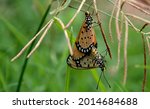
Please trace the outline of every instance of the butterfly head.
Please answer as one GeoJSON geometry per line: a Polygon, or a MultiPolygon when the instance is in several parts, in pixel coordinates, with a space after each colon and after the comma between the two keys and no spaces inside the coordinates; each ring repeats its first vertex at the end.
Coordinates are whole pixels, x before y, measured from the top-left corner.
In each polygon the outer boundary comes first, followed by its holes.
{"type": "Polygon", "coordinates": [[[86,11],[85,14],[85,16],[90,16],[90,15],[89,11],[86,11]]]}

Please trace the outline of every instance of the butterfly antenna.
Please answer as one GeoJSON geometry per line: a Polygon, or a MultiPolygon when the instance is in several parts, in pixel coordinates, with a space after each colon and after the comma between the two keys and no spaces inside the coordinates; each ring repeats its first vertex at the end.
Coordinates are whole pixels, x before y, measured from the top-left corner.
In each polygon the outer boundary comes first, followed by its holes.
{"type": "Polygon", "coordinates": [[[103,76],[104,76],[104,78],[107,83],[109,87],[110,89],[111,87],[111,86],[105,76],[105,74],[103,74],[105,72],[102,72],[103,76]]]}
{"type": "Polygon", "coordinates": [[[96,88],[98,90],[100,79],[101,81],[102,72],[99,77],[99,78],[96,88]]]}

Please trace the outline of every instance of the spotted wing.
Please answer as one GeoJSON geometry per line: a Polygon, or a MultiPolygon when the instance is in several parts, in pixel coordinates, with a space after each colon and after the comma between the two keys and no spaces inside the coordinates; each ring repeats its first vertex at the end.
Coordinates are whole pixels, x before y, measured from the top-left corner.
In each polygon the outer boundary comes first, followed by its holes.
{"type": "Polygon", "coordinates": [[[80,31],[77,38],[76,37],[76,41],[75,43],[79,51],[81,51],[83,53],[88,53],[91,49],[93,46],[97,47],[97,43],[95,34],[94,30],[92,26],[92,20],[93,20],[90,14],[86,13],[85,21],[83,23],[80,29],[80,31]]]}
{"type": "Polygon", "coordinates": [[[100,55],[95,47],[92,47],[91,53],[87,55],[86,55],[83,57],[79,59],[75,60],[73,56],[69,56],[67,60],[68,65],[73,68],[80,69],[88,69],[97,68],[101,68],[102,72],[104,70],[105,66],[105,62],[104,58],[100,55]]]}

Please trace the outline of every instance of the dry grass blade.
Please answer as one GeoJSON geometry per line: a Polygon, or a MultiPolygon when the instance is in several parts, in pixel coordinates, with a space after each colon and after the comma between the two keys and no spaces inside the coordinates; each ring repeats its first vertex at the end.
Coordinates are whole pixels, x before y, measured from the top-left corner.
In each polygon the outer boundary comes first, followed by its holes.
{"type": "Polygon", "coordinates": [[[119,23],[117,19],[119,19],[120,8],[121,4],[121,0],[117,0],[119,1],[115,3],[118,3],[115,5],[119,8],[117,8],[116,17],[115,24],[116,22],[116,30],[118,42],[121,38],[121,36],[119,27],[119,23]]]}
{"type": "Polygon", "coordinates": [[[142,90],[144,93],[146,83],[146,79],[147,75],[146,70],[146,52],[145,39],[143,33],[142,35],[143,46],[144,52],[143,50],[144,56],[144,76],[142,86],[142,90]]]}
{"type": "Polygon", "coordinates": [[[120,20],[121,21],[120,24],[120,30],[119,28],[120,32],[121,37],[123,32],[124,32],[124,28],[123,28],[125,23],[124,19],[124,15],[122,14],[119,16],[121,17],[120,20]]]}
{"type": "Polygon", "coordinates": [[[44,38],[47,32],[53,23],[54,20],[52,19],[51,18],[50,22],[45,30],[40,38],[38,42],[32,50],[27,56],[28,59],[32,54],[39,46],[44,38]]]}
{"type": "MultiPolygon", "coordinates": [[[[117,3],[115,3],[114,7],[113,7],[113,10],[112,10],[111,16],[109,21],[109,37],[111,42],[113,42],[113,38],[112,38],[112,19],[113,19],[113,15],[114,15],[115,9],[116,8],[116,5],[117,3]]],[[[117,2],[117,1],[116,1],[117,2]]]]}
{"type": "Polygon", "coordinates": [[[78,9],[72,18],[65,27],[65,29],[69,27],[78,14],[80,11],[82,7],[86,0],[82,0],[82,1],[78,9]]]}
{"type": "Polygon", "coordinates": [[[124,47],[124,71],[123,84],[124,86],[126,84],[127,76],[127,50],[128,36],[128,22],[129,21],[125,20],[125,31],[126,29],[125,34],[124,47]]]}
{"type": "Polygon", "coordinates": [[[17,55],[11,59],[11,62],[15,60],[22,55],[22,54],[29,46],[39,35],[49,24],[51,21],[51,20],[37,33],[28,43],[27,43],[17,55]]]}
{"type": "Polygon", "coordinates": [[[61,25],[64,31],[64,32],[67,42],[69,49],[71,57],[73,55],[73,51],[71,45],[68,34],[65,28],[64,24],[59,18],[55,17],[53,18],[58,21],[61,25]]]}
{"type": "Polygon", "coordinates": [[[142,31],[148,24],[149,23],[145,23],[141,29],[140,31],[142,31]]]}
{"type": "Polygon", "coordinates": [[[117,8],[116,17],[115,24],[116,22],[116,30],[118,42],[118,56],[116,68],[117,70],[119,67],[120,59],[120,55],[121,41],[121,35],[119,27],[119,23],[117,19],[119,19],[120,8],[121,4],[121,0],[118,0],[118,2],[116,2],[116,6],[119,8],[117,8]]]}

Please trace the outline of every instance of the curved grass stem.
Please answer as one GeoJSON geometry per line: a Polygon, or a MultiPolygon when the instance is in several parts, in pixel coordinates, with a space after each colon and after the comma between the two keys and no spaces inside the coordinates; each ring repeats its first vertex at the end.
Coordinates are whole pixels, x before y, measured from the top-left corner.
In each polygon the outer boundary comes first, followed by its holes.
{"type": "Polygon", "coordinates": [[[142,33],[142,38],[143,46],[144,52],[143,50],[144,56],[144,75],[142,87],[142,91],[144,92],[145,90],[146,80],[147,76],[146,67],[146,51],[145,38],[143,34],[142,33]]]}
{"type": "Polygon", "coordinates": [[[125,30],[126,28],[125,34],[124,47],[124,71],[123,84],[124,86],[126,84],[127,76],[127,51],[128,37],[128,22],[129,21],[125,20],[125,30]]]}
{"type": "Polygon", "coordinates": [[[70,79],[70,68],[67,66],[66,78],[65,85],[65,92],[68,92],[69,91],[70,79]]]}
{"type": "MultiPolygon", "coordinates": [[[[25,58],[23,65],[21,69],[21,73],[18,81],[18,85],[16,91],[19,92],[22,84],[24,73],[26,69],[28,61],[28,58],[25,58]]],[[[45,20],[48,14],[51,7],[51,5],[50,3],[46,10],[44,15],[40,23],[36,33],[36,35],[41,28],[44,23],[45,20]]],[[[35,42],[35,39],[31,44],[31,46],[30,46],[26,55],[27,57],[28,54],[28,52],[29,54],[32,49],[35,42]]]]}

